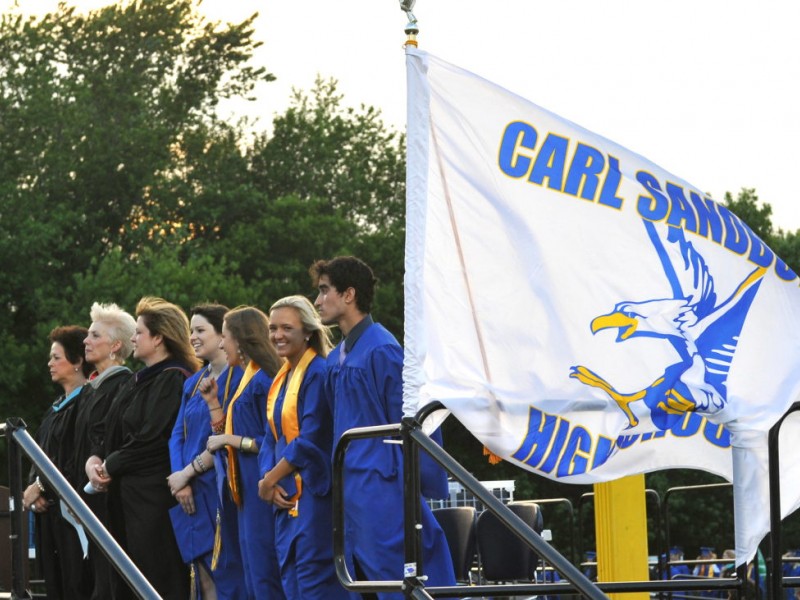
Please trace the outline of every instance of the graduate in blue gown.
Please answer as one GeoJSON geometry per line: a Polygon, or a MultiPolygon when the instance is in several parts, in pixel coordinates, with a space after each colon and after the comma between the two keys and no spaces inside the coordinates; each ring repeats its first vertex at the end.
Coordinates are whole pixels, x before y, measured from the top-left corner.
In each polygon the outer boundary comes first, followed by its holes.
{"type": "Polygon", "coordinates": [[[274,379],[268,398],[267,411],[269,427],[259,456],[263,477],[259,485],[259,496],[275,507],[275,537],[284,591],[290,600],[333,600],[350,598],[350,594],[338,582],[333,564],[331,484],[332,416],[322,391],[326,369],[325,357],[331,349],[330,331],[321,322],[312,304],[304,296],[290,296],[277,301],[270,309],[270,338],[279,356],[287,360],[274,379]]]}
{"type": "MultiPolygon", "coordinates": [[[[402,374],[403,352],[395,338],[381,325],[373,322],[369,314],[374,291],[375,278],[370,268],[355,257],[338,257],[328,261],[319,261],[312,266],[311,272],[319,291],[315,304],[324,324],[337,324],[345,339],[329,354],[325,391],[334,416],[334,443],[348,428],[381,425],[400,422],[402,415],[402,374]]],[[[398,580],[403,578],[404,557],[402,452],[398,444],[386,444],[383,439],[367,439],[353,442],[346,453],[344,472],[345,520],[345,552],[350,572],[369,580],[398,580]]],[[[455,585],[454,571],[445,536],[426,503],[420,499],[422,508],[423,566],[428,586],[455,585]]],[[[403,597],[401,593],[380,593],[376,596],[383,599],[403,597]]],[[[427,484],[423,475],[423,490],[427,484]]]]}
{"type": "MultiPolygon", "coordinates": [[[[224,433],[208,437],[207,451],[219,454],[224,461],[230,493],[237,510],[240,545],[248,597],[255,600],[280,600],[285,598],[282,588],[274,539],[274,517],[272,511],[258,496],[258,484],[260,477],[258,458],[259,447],[267,430],[266,415],[266,399],[272,380],[282,363],[269,341],[269,320],[263,312],[253,307],[240,307],[225,314],[222,333],[222,346],[229,366],[243,366],[244,373],[227,411],[224,433]]],[[[218,394],[218,384],[212,379],[206,379],[199,387],[207,403],[218,394]]]]}
{"type": "Polygon", "coordinates": [[[228,367],[225,355],[220,347],[223,318],[228,308],[222,305],[204,304],[191,309],[191,342],[197,357],[205,363],[204,368],[186,380],[181,405],[169,443],[172,472],[168,480],[171,491],[179,504],[169,511],[183,561],[191,565],[194,597],[236,600],[245,596],[244,574],[239,546],[237,517],[228,494],[219,495],[212,457],[204,461],[202,456],[211,433],[224,433],[225,413],[242,376],[242,370],[238,366],[228,367]],[[218,395],[207,405],[199,390],[200,383],[207,378],[213,378],[218,383],[218,395]]]}

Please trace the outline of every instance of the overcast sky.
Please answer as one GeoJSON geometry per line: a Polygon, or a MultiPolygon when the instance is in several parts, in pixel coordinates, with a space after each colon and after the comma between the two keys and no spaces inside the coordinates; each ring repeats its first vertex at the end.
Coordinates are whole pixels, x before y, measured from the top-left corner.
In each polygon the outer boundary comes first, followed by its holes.
{"type": "MultiPolygon", "coordinates": [[[[788,230],[800,229],[800,194],[794,182],[800,170],[800,55],[800,3],[796,0],[647,0],[568,0],[546,2],[537,0],[418,0],[414,8],[420,29],[419,48],[495,82],[541,106],[613,140],[642,155],[721,201],[725,192],[752,186],[773,208],[773,224],[788,230]]],[[[228,111],[260,117],[264,128],[287,107],[292,87],[309,90],[317,74],[338,79],[348,105],[370,104],[381,109],[387,123],[402,129],[405,119],[404,15],[397,0],[348,0],[334,3],[317,0],[204,0],[202,7],[212,19],[238,20],[258,11],[257,35],[264,43],[257,58],[278,80],[260,87],[258,103],[229,105],[228,111]]],[[[56,6],[55,0],[24,0],[25,10],[46,10],[56,6]]],[[[85,0],[68,4],[95,8],[107,2],[85,0]]]]}

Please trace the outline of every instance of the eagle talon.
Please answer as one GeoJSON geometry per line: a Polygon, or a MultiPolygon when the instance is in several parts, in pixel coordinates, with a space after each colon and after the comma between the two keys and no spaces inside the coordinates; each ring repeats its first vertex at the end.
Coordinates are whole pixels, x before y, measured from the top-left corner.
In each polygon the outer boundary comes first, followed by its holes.
{"type": "Polygon", "coordinates": [[[644,397],[644,391],[637,392],[632,394],[622,394],[617,391],[604,379],[589,369],[583,366],[575,366],[571,368],[570,377],[578,380],[583,384],[601,389],[607,393],[617,404],[629,420],[630,427],[635,427],[640,422],[634,414],[629,405],[633,402],[640,400],[644,397]]]}

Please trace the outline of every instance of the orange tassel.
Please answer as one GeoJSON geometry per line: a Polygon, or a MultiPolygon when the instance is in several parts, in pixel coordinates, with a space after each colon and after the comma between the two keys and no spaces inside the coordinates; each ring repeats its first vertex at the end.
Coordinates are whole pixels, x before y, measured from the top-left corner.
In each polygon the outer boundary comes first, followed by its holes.
{"type": "Polygon", "coordinates": [[[488,457],[488,462],[493,465],[499,464],[503,459],[499,456],[493,453],[485,446],[483,448],[483,455],[488,457]]]}

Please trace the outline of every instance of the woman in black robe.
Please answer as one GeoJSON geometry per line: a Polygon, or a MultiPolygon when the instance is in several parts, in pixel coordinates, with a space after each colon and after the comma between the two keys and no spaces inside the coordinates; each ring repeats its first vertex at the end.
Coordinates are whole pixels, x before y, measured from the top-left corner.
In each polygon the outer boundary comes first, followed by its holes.
{"type": "MultiPolygon", "coordinates": [[[[75,600],[89,599],[91,592],[91,583],[76,529],[62,517],[60,501],[36,472],[32,471],[30,484],[24,492],[23,505],[36,514],[35,523],[37,554],[45,581],[47,597],[52,599],[75,600]]],[[[84,358],[83,341],[87,333],[86,328],[75,326],[65,326],[54,329],[50,334],[51,347],[48,365],[52,381],[63,387],[63,394],[49,407],[35,436],[37,443],[63,475],[69,479],[74,469],[74,429],[76,409],[82,401],[86,380],[93,367],[84,358]]]]}
{"type": "MultiPolygon", "coordinates": [[[[131,355],[133,348],[132,340],[135,330],[136,323],[134,318],[115,304],[104,304],[94,303],[90,309],[91,324],[84,342],[86,359],[94,364],[95,371],[91,374],[80,404],[76,407],[75,428],[75,465],[72,483],[85,502],[104,525],[108,527],[107,494],[87,493],[85,489],[87,481],[85,466],[87,459],[102,447],[103,435],[103,421],[114,398],[122,385],[131,377],[132,373],[123,363],[131,355]]],[[[98,546],[90,539],[89,544],[89,570],[93,585],[92,600],[103,600],[111,598],[112,567],[98,546]]]]}
{"type": "MultiPolygon", "coordinates": [[[[164,599],[186,600],[189,595],[189,572],[182,560],[173,532],[168,512],[175,502],[165,481],[171,472],[168,443],[180,404],[185,379],[200,367],[189,342],[189,321],[180,308],[159,298],[146,297],[141,299],[136,310],[137,322],[133,340],[133,356],[146,364],[123,385],[111,404],[105,423],[102,448],[86,462],[86,472],[95,491],[108,492],[109,529],[138,568],[164,599]]],[[[114,598],[133,597],[128,587],[115,576],[114,598]]]]}

